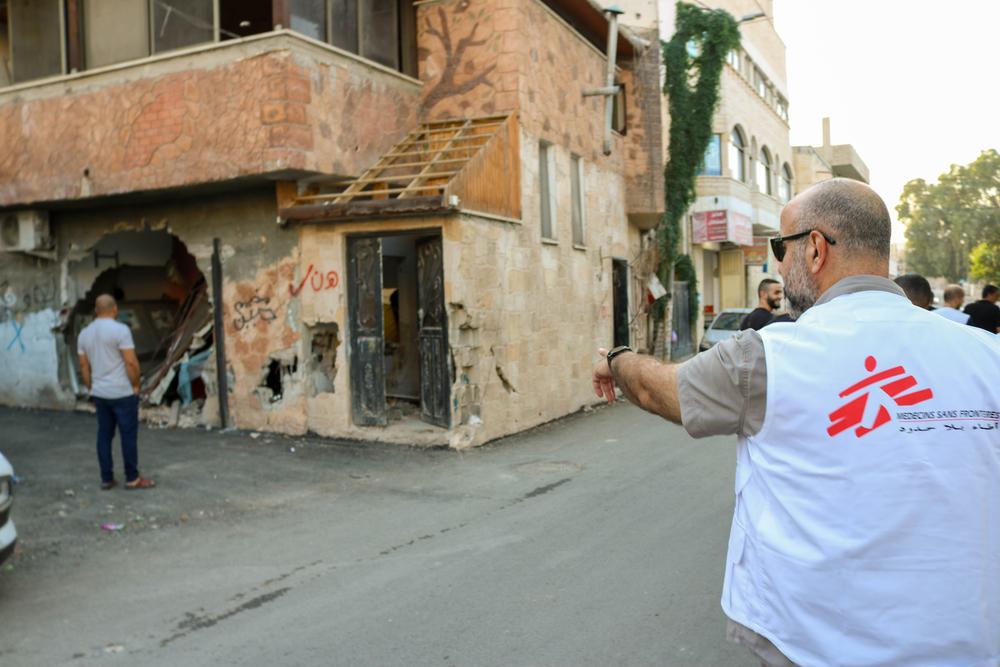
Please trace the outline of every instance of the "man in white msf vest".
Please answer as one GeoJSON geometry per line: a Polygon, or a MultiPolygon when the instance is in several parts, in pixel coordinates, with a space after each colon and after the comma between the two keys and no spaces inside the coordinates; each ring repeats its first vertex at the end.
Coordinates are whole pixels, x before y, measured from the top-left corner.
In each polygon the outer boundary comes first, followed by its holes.
{"type": "Polygon", "coordinates": [[[724,578],[722,607],[729,620],[727,638],[750,648],[766,666],[813,666],[998,667],[1000,659],[1000,337],[952,322],[912,305],[887,277],[891,220],[883,201],[866,184],[837,178],[818,184],[791,201],[781,213],[781,236],[771,240],[795,323],[773,324],[759,332],[748,330],[678,366],[620,349],[610,351],[594,370],[594,391],[613,402],[615,385],[638,406],[681,424],[694,437],[737,433],[736,500],[724,578]]]}

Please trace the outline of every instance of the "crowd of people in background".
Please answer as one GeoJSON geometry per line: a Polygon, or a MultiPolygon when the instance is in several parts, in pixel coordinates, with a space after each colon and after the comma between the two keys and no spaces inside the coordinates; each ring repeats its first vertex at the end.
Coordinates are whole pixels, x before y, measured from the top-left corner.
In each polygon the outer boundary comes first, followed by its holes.
{"type": "Polygon", "coordinates": [[[1000,296],[1000,289],[996,285],[988,284],[982,290],[982,298],[963,307],[966,296],[965,290],[961,285],[952,284],[945,288],[942,296],[943,306],[938,308],[933,307],[934,295],[930,285],[926,278],[918,274],[911,273],[897,277],[895,281],[904,291],[911,302],[918,307],[931,311],[953,321],[983,329],[992,333],[1000,333],[1000,307],[996,304],[1000,296]]]}
{"type": "MultiPolygon", "coordinates": [[[[961,324],[974,326],[993,333],[1000,333],[1000,288],[989,283],[982,290],[982,298],[965,306],[966,292],[962,285],[950,284],[944,290],[942,296],[943,306],[935,308],[933,304],[935,297],[929,281],[919,274],[911,273],[897,277],[894,281],[905,293],[907,297],[914,305],[961,324]]],[[[744,317],[740,324],[739,330],[751,329],[758,331],[769,324],[782,321],[789,322],[794,321],[790,315],[781,311],[783,298],[783,286],[779,281],[766,277],[760,283],[757,290],[759,301],[758,306],[744,317]]]]}

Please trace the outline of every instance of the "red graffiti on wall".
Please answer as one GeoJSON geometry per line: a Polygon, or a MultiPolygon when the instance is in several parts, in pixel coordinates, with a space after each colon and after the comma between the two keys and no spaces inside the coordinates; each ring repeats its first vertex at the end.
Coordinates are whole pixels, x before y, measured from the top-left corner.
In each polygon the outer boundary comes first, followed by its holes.
{"type": "Polygon", "coordinates": [[[296,297],[301,293],[307,282],[314,291],[318,292],[325,289],[335,289],[339,284],[339,274],[335,271],[329,271],[325,273],[315,270],[314,265],[310,264],[304,276],[297,287],[293,284],[289,284],[289,290],[292,297],[296,297]]]}

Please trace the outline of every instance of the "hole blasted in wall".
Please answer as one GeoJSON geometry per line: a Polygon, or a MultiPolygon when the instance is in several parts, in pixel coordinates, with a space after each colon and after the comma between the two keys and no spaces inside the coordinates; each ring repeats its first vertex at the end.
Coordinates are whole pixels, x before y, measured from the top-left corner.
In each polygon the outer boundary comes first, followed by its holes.
{"type": "Polygon", "coordinates": [[[257,390],[264,404],[275,404],[281,402],[285,396],[286,385],[291,378],[298,370],[298,357],[294,356],[287,362],[280,359],[271,358],[262,370],[261,381],[257,390]]]}
{"type": "Polygon", "coordinates": [[[328,324],[318,324],[310,328],[310,350],[309,371],[312,382],[312,395],[323,393],[334,393],[335,381],[337,373],[336,361],[337,351],[340,344],[338,324],[333,323],[328,324]]]}

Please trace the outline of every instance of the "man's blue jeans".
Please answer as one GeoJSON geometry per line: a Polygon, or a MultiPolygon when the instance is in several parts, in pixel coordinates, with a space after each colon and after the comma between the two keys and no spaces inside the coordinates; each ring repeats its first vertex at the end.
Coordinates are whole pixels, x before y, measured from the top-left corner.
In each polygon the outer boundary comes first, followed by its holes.
{"type": "Polygon", "coordinates": [[[112,443],[116,426],[120,434],[125,473],[127,482],[133,481],[139,476],[138,467],[137,440],[139,397],[136,395],[115,399],[94,398],[98,423],[97,444],[97,451],[100,467],[102,482],[110,482],[114,480],[112,449],[112,443]]]}

